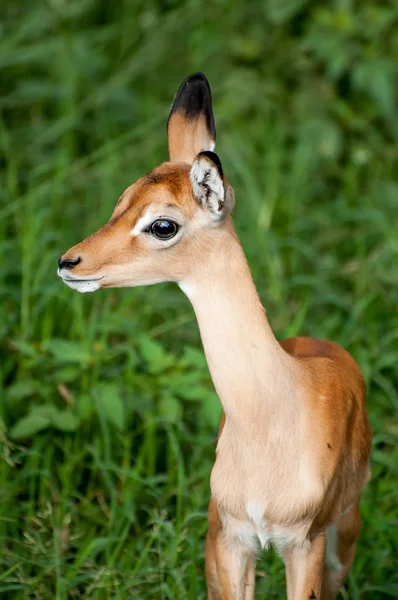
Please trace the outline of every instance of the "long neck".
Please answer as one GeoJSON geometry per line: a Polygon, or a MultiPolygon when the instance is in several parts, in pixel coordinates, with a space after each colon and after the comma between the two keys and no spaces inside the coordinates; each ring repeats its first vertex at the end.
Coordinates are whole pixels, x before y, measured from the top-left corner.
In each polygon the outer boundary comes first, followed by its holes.
{"type": "Polygon", "coordinates": [[[250,422],[260,412],[269,411],[276,407],[280,410],[281,393],[291,384],[294,373],[293,361],[282,349],[275,338],[267,320],[266,314],[258,295],[248,265],[231,220],[228,220],[219,232],[213,233],[212,244],[208,252],[194,268],[187,280],[180,285],[192,303],[196,314],[207,360],[213,381],[227,417],[233,421],[250,422]]]}

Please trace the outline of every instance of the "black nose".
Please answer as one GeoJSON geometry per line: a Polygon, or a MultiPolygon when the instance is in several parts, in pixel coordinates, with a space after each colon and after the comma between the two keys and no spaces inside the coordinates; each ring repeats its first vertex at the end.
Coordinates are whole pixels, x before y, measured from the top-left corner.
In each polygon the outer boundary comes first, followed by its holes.
{"type": "Polygon", "coordinates": [[[62,257],[59,257],[58,262],[58,266],[61,270],[63,268],[68,270],[72,269],[78,264],[81,262],[81,258],[79,257],[75,259],[68,259],[62,260],[62,257]]]}

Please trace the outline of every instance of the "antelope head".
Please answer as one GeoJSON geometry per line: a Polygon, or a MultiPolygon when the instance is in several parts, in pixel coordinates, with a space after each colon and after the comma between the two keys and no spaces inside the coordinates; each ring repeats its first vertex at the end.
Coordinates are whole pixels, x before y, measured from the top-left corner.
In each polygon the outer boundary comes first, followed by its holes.
{"type": "Polygon", "coordinates": [[[58,274],[66,285],[80,292],[93,292],[101,288],[128,287],[173,281],[183,285],[189,275],[193,265],[207,256],[214,241],[225,227],[234,204],[234,193],[224,177],[220,160],[214,152],[216,133],[209,85],[205,75],[198,73],[187,78],[180,87],[175,98],[168,120],[168,137],[169,161],[162,164],[127,188],[120,197],[109,221],[97,231],[67,251],[58,261],[58,274]]]}

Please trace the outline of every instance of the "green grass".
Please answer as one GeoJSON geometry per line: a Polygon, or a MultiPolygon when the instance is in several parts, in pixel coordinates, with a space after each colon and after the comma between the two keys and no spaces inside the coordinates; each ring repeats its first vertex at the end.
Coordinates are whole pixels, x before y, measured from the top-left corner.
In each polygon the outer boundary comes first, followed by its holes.
{"type": "MultiPolygon", "coordinates": [[[[173,94],[186,74],[204,70],[212,84],[219,139],[217,150],[236,193],[235,222],[272,325],[279,338],[300,334],[332,339],[347,347],[361,364],[368,386],[368,406],[373,430],[372,479],[362,498],[363,529],[345,595],[352,600],[398,598],[398,365],[397,122],[396,100],[398,43],[394,3],[369,0],[355,6],[349,2],[268,1],[214,2],[206,13],[195,0],[168,2],[84,1],[33,3],[7,0],[2,4],[0,48],[1,85],[0,104],[0,333],[1,339],[0,596],[9,599],[205,599],[203,552],[209,484],[220,407],[207,370],[192,309],[179,290],[170,285],[130,290],[111,290],[84,297],[64,287],[56,276],[56,257],[107,221],[123,188],[167,158],[165,125],[173,94]]],[[[258,561],[257,597],[283,598],[284,577],[281,560],[271,550],[258,561]]]]}

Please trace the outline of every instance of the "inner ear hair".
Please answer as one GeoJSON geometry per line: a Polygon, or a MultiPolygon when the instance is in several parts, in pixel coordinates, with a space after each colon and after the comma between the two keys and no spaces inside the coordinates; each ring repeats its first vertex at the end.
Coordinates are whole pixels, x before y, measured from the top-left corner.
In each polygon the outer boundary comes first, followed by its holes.
{"type": "Polygon", "coordinates": [[[190,174],[190,178],[194,195],[199,204],[208,210],[214,220],[221,220],[232,210],[234,202],[234,197],[232,188],[225,182],[221,162],[217,154],[211,151],[202,151],[196,158],[193,163],[190,174]]]}

